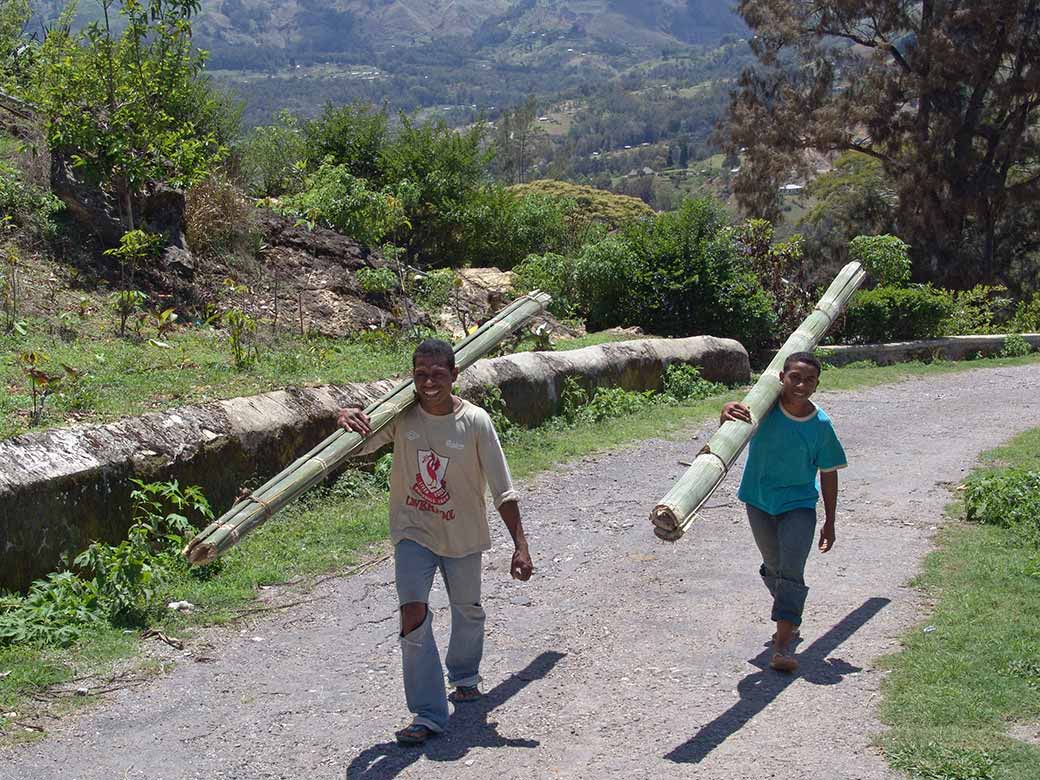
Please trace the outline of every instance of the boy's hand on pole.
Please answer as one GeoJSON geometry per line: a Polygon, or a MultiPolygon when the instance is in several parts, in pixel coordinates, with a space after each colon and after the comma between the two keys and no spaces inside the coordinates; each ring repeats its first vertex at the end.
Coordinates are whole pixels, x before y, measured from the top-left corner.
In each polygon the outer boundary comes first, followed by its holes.
{"type": "Polygon", "coordinates": [[[823,554],[833,548],[836,539],[835,526],[835,520],[832,518],[825,521],[821,529],[819,541],[819,549],[823,554]]]}
{"type": "Polygon", "coordinates": [[[720,414],[720,424],[729,421],[737,421],[749,424],[753,423],[750,409],[744,404],[740,402],[728,402],[723,407],[720,414]]]}
{"type": "Polygon", "coordinates": [[[516,546],[512,557],[510,571],[511,577],[521,581],[525,581],[529,580],[534,570],[534,568],[530,554],[526,544],[516,546]]]}
{"type": "Polygon", "coordinates": [[[349,407],[341,410],[337,419],[337,424],[342,428],[348,431],[352,431],[364,436],[368,436],[371,432],[370,421],[368,417],[360,407],[349,407]]]}

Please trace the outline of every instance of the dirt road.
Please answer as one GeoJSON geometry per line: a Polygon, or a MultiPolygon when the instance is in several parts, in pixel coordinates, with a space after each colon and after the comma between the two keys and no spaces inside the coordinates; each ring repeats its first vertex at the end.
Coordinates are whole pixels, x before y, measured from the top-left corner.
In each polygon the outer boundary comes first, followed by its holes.
{"type": "MultiPolygon", "coordinates": [[[[392,569],[385,563],[360,576],[323,583],[312,602],[230,633],[206,632],[178,661],[176,669],[140,688],[116,692],[105,704],[70,720],[44,740],[0,756],[0,779],[9,780],[360,778],[655,778],[876,780],[893,777],[871,741],[881,728],[875,713],[882,676],[875,659],[898,648],[898,637],[927,614],[920,595],[906,585],[928,549],[950,492],[981,452],[1040,422],[1040,364],[939,376],[856,392],[819,393],[847,448],[851,467],[841,473],[837,547],[810,559],[807,576],[810,587],[799,675],[785,678],[765,668],[765,644],[771,632],[766,594],[756,573],[758,560],[736,492],[736,473],[711,500],[703,521],[676,545],[658,542],[645,517],[703,441],[706,430],[677,442],[651,441],[569,465],[523,486],[523,510],[538,571],[527,585],[509,580],[505,529],[495,525],[497,547],[485,559],[485,605],[489,614],[483,703],[460,707],[449,732],[421,749],[397,748],[390,734],[407,720],[400,680],[392,569]],[[216,660],[192,662],[202,653],[216,660]]],[[[431,597],[442,650],[448,615],[442,588],[431,597]]]]}

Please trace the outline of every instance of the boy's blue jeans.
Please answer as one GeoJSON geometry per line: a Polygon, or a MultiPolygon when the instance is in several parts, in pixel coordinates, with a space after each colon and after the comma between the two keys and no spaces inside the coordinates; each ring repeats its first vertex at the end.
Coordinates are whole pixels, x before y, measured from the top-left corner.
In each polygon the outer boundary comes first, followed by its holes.
{"type": "MultiPolygon", "coordinates": [[[[443,557],[410,540],[403,540],[395,546],[395,576],[400,605],[417,602],[427,604],[435,573],[440,569],[449,599],[451,614],[451,632],[445,663],[448,673],[449,684],[453,686],[475,686],[480,682],[479,667],[483,650],[485,613],[480,603],[481,591],[481,552],[460,558],[443,557]]],[[[404,684],[408,708],[415,715],[413,722],[440,733],[446,727],[449,715],[443,672],[432,628],[432,611],[427,607],[426,616],[422,624],[406,635],[400,637],[404,684]]]]}
{"type": "Polygon", "coordinates": [[[760,572],[763,581],[773,597],[772,621],[788,620],[798,627],[801,623],[805,600],[808,590],[804,581],[804,568],[815,537],[816,509],[802,508],[795,509],[776,515],[771,515],[749,504],[746,508],[752,532],[763,559],[760,572]]]}

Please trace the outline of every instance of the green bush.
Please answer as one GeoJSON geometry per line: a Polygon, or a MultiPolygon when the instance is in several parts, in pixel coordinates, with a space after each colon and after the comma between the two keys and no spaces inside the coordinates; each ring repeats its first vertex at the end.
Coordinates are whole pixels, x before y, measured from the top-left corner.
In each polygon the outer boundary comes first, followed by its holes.
{"type": "Polygon", "coordinates": [[[850,242],[849,253],[850,259],[861,263],[866,271],[872,276],[880,287],[903,287],[909,282],[911,271],[911,261],[909,255],[909,246],[896,236],[888,235],[861,236],[856,237],[850,242]]]}
{"type": "Polygon", "coordinates": [[[236,149],[239,177],[248,192],[257,197],[275,197],[298,191],[303,183],[303,161],[307,148],[298,120],[289,112],[279,112],[279,124],[257,127],[250,131],[236,149]]]}
{"type": "Polygon", "coordinates": [[[54,218],[64,207],[61,201],[49,191],[41,188],[27,181],[18,170],[0,161],[0,227],[6,221],[45,237],[52,237],[56,229],[54,218]]]}
{"type": "Polygon", "coordinates": [[[398,277],[391,269],[385,268],[361,268],[356,273],[356,279],[363,292],[370,294],[380,294],[384,295],[394,290],[398,285],[398,277]]]}
{"type": "Polygon", "coordinates": [[[452,269],[436,269],[418,279],[414,296],[416,303],[428,312],[437,311],[450,303],[452,292],[461,281],[452,269]]]}
{"type": "Polygon", "coordinates": [[[547,292],[553,297],[549,307],[550,312],[559,317],[573,317],[578,309],[578,292],[575,271],[575,260],[552,252],[539,255],[531,254],[513,269],[515,289],[521,294],[537,289],[547,292]]]}
{"type": "Polygon", "coordinates": [[[638,268],[636,255],[631,250],[629,243],[620,237],[607,237],[582,249],[574,263],[574,290],[579,312],[584,316],[590,329],[597,330],[620,324],[630,324],[622,320],[630,318],[634,321],[638,318],[638,292],[633,284],[638,268]]]}
{"type": "Polygon", "coordinates": [[[122,624],[138,622],[149,607],[158,587],[169,573],[186,565],[179,553],[192,526],[189,515],[206,522],[214,515],[198,487],[181,488],[177,482],[149,483],[133,480],[137,487],[131,494],[134,521],[125,540],[114,546],[95,541],[74,562],[84,576],[68,571],[55,573],[33,583],[26,595],[0,596],[0,646],[25,643],[66,646],[78,640],[89,626],[105,621],[122,624]]]}
{"type": "Polygon", "coordinates": [[[988,334],[1004,332],[1013,301],[1007,294],[1007,288],[1001,285],[978,285],[968,290],[948,292],[952,299],[953,309],[943,327],[944,335],[965,335],[988,334]]]}
{"type": "Polygon", "coordinates": [[[966,518],[970,521],[993,525],[1013,530],[1023,541],[1040,547],[1040,472],[1020,469],[1008,469],[972,477],[967,483],[965,493],[966,518]]]}
{"type": "Polygon", "coordinates": [[[1018,303],[1013,316],[1008,326],[1009,330],[1017,333],[1040,332],[1040,293],[1036,293],[1029,301],[1023,300],[1018,303]]]}
{"type": "Polygon", "coordinates": [[[1002,348],[999,354],[1000,357],[1008,358],[1021,357],[1029,354],[1034,350],[1028,341],[1018,334],[1010,334],[1006,337],[1002,348]]]}
{"type": "Polygon", "coordinates": [[[943,335],[943,325],[953,311],[953,303],[949,297],[929,286],[904,288],[892,287],[881,287],[857,293],[848,307],[842,335],[848,342],[875,343],[919,339],[935,338],[943,335]]]}
{"type": "Polygon", "coordinates": [[[621,232],[631,254],[634,268],[630,281],[631,292],[626,298],[627,308],[616,312],[614,321],[602,325],[637,325],[654,334],[668,336],[708,334],[738,339],[751,351],[775,339],[774,328],[776,320],[770,300],[753,274],[743,268],[740,251],[722,205],[708,198],[684,201],[679,210],[629,226],[621,232]]]}
{"type": "Polygon", "coordinates": [[[275,207],[281,213],[299,218],[307,223],[318,224],[345,234],[368,246],[377,246],[393,232],[407,223],[402,201],[389,191],[376,191],[370,188],[368,183],[352,174],[345,165],[337,165],[328,160],[307,178],[302,192],[284,198],[275,207]]]}
{"type": "Polygon", "coordinates": [[[706,380],[701,376],[699,366],[679,363],[672,363],[665,370],[662,383],[662,394],[665,398],[672,399],[678,402],[707,398],[725,391],[724,385],[706,380]]]}

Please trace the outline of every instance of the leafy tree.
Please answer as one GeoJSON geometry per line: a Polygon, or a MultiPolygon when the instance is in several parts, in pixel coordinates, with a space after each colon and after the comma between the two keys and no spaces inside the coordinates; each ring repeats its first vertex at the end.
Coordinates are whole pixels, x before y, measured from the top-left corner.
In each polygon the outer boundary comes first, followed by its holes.
{"type": "Polygon", "coordinates": [[[838,269],[847,262],[849,243],[857,235],[891,234],[895,232],[896,194],[892,183],[885,174],[879,161],[875,158],[855,152],[846,152],[836,159],[831,170],[816,177],[806,188],[811,207],[800,223],[806,242],[806,255],[814,259],[816,274],[815,281],[832,278],[838,269]]]}
{"type": "Polygon", "coordinates": [[[162,181],[181,187],[203,178],[223,153],[214,128],[203,130],[199,123],[214,122],[215,105],[200,105],[200,76],[205,56],[191,44],[191,18],[199,9],[201,0],[117,0],[101,0],[102,18],[76,33],[71,28],[77,5],[71,2],[40,47],[38,70],[29,94],[45,117],[50,148],[65,155],[91,179],[118,194],[128,232],[135,229],[135,201],[149,182],[162,181]],[[115,13],[122,17],[118,33],[115,13]]]}
{"type": "Polygon", "coordinates": [[[366,181],[351,174],[346,164],[333,164],[331,157],[314,173],[307,177],[303,191],[299,194],[283,198],[278,208],[283,213],[298,217],[310,223],[319,224],[350,236],[368,246],[376,246],[394,231],[407,225],[401,200],[391,192],[371,190],[366,181]]]}
{"type": "Polygon", "coordinates": [[[850,244],[850,258],[861,263],[866,271],[871,274],[880,286],[905,287],[910,282],[911,264],[909,253],[909,247],[898,237],[890,235],[878,235],[876,236],[857,236],[850,244]]]}
{"type": "Polygon", "coordinates": [[[243,185],[251,194],[261,197],[272,197],[298,191],[302,183],[305,156],[309,153],[303,131],[297,118],[287,111],[279,112],[277,124],[252,128],[236,149],[239,176],[243,185]]]}
{"type": "Polygon", "coordinates": [[[860,152],[877,160],[899,194],[898,227],[928,275],[949,284],[966,286],[1007,272],[1012,257],[1040,241],[1034,207],[1040,197],[1040,78],[1040,14],[1036,0],[989,0],[985,3],[927,0],[741,0],[739,11],[756,35],[750,40],[759,65],[744,72],[731,105],[727,142],[731,150],[744,148],[744,163],[734,186],[739,202],[755,215],[773,219],[780,214],[779,188],[790,175],[811,173],[807,150],[860,152]]]}
{"type": "Polygon", "coordinates": [[[379,185],[382,172],[379,162],[380,155],[388,141],[388,120],[386,112],[364,102],[356,102],[337,107],[329,102],[319,117],[307,123],[304,128],[304,157],[309,169],[314,170],[331,158],[333,163],[344,166],[353,176],[376,181],[379,185]]]}
{"type": "Polygon", "coordinates": [[[0,89],[9,89],[9,82],[16,78],[18,71],[18,52],[23,43],[23,30],[32,15],[29,0],[0,0],[0,89]]]}
{"type": "Polygon", "coordinates": [[[538,128],[534,125],[537,118],[537,102],[532,94],[521,104],[510,110],[504,111],[497,124],[497,131],[495,139],[495,160],[496,166],[503,180],[511,184],[521,184],[528,180],[527,173],[535,157],[538,128]]]}
{"type": "Polygon", "coordinates": [[[473,229],[475,209],[480,207],[490,155],[482,146],[484,130],[480,125],[459,133],[441,121],[418,124],[402,115],[397,135],[381,150],[379,165],[384,186],[401,199],[409,228],[397,231],[393,243],[404,248],[409,260],[430,266],[463,265],[478,258],[479,236],[473,229]]]}

